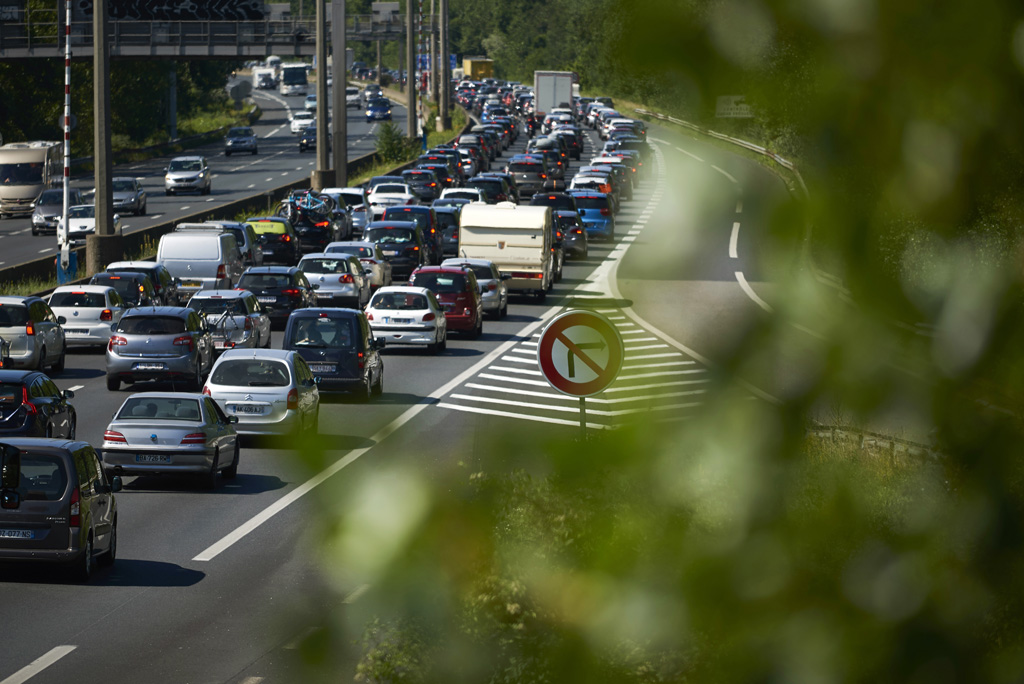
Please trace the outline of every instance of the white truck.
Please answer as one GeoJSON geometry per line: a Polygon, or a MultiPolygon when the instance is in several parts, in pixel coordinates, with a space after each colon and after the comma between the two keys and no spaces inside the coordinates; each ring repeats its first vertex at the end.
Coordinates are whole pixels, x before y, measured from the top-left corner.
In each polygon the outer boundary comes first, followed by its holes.
{"type": "MultiPolygon", "coordinates": [[[[275,69],[270,67],[254,67],[252,70],[252,81],[253,89],[259,89],[261,86],[261,79],[265,76],[269,77],[271,83],[275,83],[275,69]]],[[[268,88],[273,86],[264,86],[268,88]]]]}
{"type": "Polygon", "coordinates": [[[508,290],[535,294],[542,302],[553,285],[552,241],[553,235],[552,212],[551,207],[520,205],[509,202],[500,202],[494,205],[471,203],[464,206],[460,216],[458,257],[492,260],[503,275],[509,274],[508,290]]]}
{"type": "Polygon", "coordinates": [[[554,108],[572,108],[574,76],[573,72],[557,71],[534,71],[534,112],[550,113],[554,108]]]}

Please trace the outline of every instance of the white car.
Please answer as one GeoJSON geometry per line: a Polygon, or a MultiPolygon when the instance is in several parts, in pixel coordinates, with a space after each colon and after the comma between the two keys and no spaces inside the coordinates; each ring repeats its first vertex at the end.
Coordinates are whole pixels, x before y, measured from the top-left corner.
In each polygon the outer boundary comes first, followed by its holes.
{"type": "Polygon", "coordinates": [[[442,306],[431,291],[425,288],[410,286],[390,286],[380,288],[374,295],[367,306],[365,312],[374,337],[383,337],[388,345],[403,344],[426,347],[431,353],[438,353],[446,348],[446,320],[442,306]]]}
{"type": "Polygon", "coordinates": [[[362,94],[359,88],[353,87],[346,87],[346,108],[354,107],[359,110],[362,106],[362,94]]]}
{"type": "Polygon", "coordinates": [[[380,246],[375,243],[363,241],[341,241],[329,243],[325,249],[325,253],[346,253],[355,256],[366,267],[370,269],[370,286],[372,291],[384,286],[392,285],[392,268],[390,262],[385,259],[380,246]]]}
{"type": "MultiPolygon", "coordinates": [[[[67,227],[67,238],[70,244],[84,244],[87,235],[95,233],[96,222],[95,211],[95,205],[76,205],[69,208],[67,218],[62,217],[58,223],[57,235],[60,235],[66,221],[67,227]]],[[[119,214],[113,214],[113,220],[114,234],[121,234],[123,230],[119,214]]]]}
{"type": "Polygon", "coordinates": [[[305,97],[304,103],[304,110],[311,112],[315,112],[317,108],[317,94],[310,94],[305,97]]]}
{"type": "Polygon", "coordinates": [[[113,326],[119,322],[124,313],[129,307],[114,288],[101,285],[73,285],[59,287],[46,299],[55,315],[67,320],[63,325],[67,347],[82,347],[86,346],[105,347],[109,342],[113,326]]]}
{"type": "Polygon", "coordinates": [[[464,148],[457,148],[459,155],[460,155],[463,167],[467,179],[477,174],[479,170],[476,159],[475,159],[470,151],[464,148]]]}
{"type": "Polygon", "coordinates": [[[309,126],[315,125],[316,121],[314,114],[309,111],[298,111],[291,117],[290,124],[290,130],[292,134],[300,134],[309,126]]]}
{"type": "Polygon", "coordinates": [[[228,290],[199,290],[188,300],[187,307],[200,313],[206,319],[214,344],[214,350],[219,353],[225,349],[271,347],[271,321],[252,292],[240,289],[228,290]]]}
{"type": "Polygon", "coordinates": [[[295,351],[275,349],[232,349],[225,352],[216,360],[202,393],[211,396],[228,416],[238,416],[236,431],[242,435],[297,435],[307,430],[317,433],[318,427],[319,392],[306,361],[295,351]]]}
{"type": "Polygon", "coordinates": [[[462,199],[467,199],[473,202],[487,202],[483,191],[478,188],[462,187],[464,188],[447,188],[442,191],[440,198],[443,199],[449,198],[462,199]]]}
{"type": "Polygon", "coordinates": [[[373,188],[368,195],[368,198],[373,216],[373,220],[379,220],[383,215],[388,207],[402,205],[412,205],[419,204],[419,200],[408,184],[392,183],[380,183],[373,188]]]}

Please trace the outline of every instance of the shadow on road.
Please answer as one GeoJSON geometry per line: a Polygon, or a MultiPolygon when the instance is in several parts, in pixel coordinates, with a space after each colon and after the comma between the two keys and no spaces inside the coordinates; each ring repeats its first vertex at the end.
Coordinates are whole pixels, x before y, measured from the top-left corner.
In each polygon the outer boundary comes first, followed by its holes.
{"type": "Polygon", "coordinates": [[[204,489],[197,479],[183,476],[161,475],[147,475],[137,476],[125,483],[123,491],[127,493],[144,492],[192,492],[198,495],[213,495],[222,494],[243,495],[258,494],[283,488],[287,483],[274,476],[251,474],[245,473],[245,453],[243,452],[240,458],[238,475],[233,479],[225,479],[222,475],[218,480],[216,488],[212,490],[204,489]]]}
{"type": "MultiPolygon", "coordinates": [[[[147,587],[184,587],[193,586],[205,577],[205,573],[185,568],[172,563],[137,559],[127,559],[119,558],[111,568],[96,568],[89,584],[100,586],[147,587]]],[[[32,564],[0,567],[0,575],[4,582],[32,584],[79,584],[66,567],[32,564]]]]}

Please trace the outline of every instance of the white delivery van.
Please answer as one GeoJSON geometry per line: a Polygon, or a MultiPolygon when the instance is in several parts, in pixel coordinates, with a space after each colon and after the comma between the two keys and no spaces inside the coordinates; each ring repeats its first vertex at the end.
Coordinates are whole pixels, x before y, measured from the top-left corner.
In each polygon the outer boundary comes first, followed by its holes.
{"type": "Polygon", "coordinates": [[[552,214],[551,207],[520,205],[509,202],[500,202],[494,205],[471,203],[464,206],[460,218],[458,257],[491,260],[503,274],[511,275],[507,284],[509,291],[536,294],[542,301],[553,283],[551,235],[552,214]]]}
{"type": "Polygon", "coordinates": [[[165,266],[173,277],[179,279],[178,292],[179,301],[183,304],[196,292],[206,289],[231,289],[239,279],[244,269],[234,235],[226,232],[222,233],[211,230],[176,231],[160,237],[156,261],[165,266]]]}

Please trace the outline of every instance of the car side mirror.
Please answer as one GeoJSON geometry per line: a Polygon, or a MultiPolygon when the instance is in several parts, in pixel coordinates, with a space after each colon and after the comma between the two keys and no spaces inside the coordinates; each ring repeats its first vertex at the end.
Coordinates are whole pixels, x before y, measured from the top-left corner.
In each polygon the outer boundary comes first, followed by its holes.
{"type": "Polygon", "coordinates": [[[232,415],[227,417],[227,422],[230,424],[236,424],[240,421],[239,420],[238,416],[232,415]]]}
{"type": "Polygon", "coordinates": [[[318,283],[314,284],[312,284],[312,288],[313,290],[317,290],[320,288],[320,284],[318,283]]]}
{"type": "Polygon", "coordinates": [[[505,273],[501,274],[500,278],[502,281],[506,281],[512,279],[512,275],[508,273],[505,273]]]}
{"type": "Polygon", "coordinates": [[[121,476],[117,475],[111,476],[110,489],[111,493],[116,493],[122,491],[123,487],[123,482],[121,476]]]}
{"type": "Polygon", "coordinates": [[[74,391],[73,391],[69,389],[63,391],[63,397],[66,399],[71,399],[75,397],[74,391]]]}
{"type": "Polygon", "coordinates": [[[374,339],[374,348],[378,350],[384,349],[386,345],[386,338],[382,337],[378,337],[374,339]]]}
{"type": "Polygon", "coordinates": [[[65,316],[58,316],[57,318],[57,322],[61,325],[62,325],[68,322],[65,316]]]}

